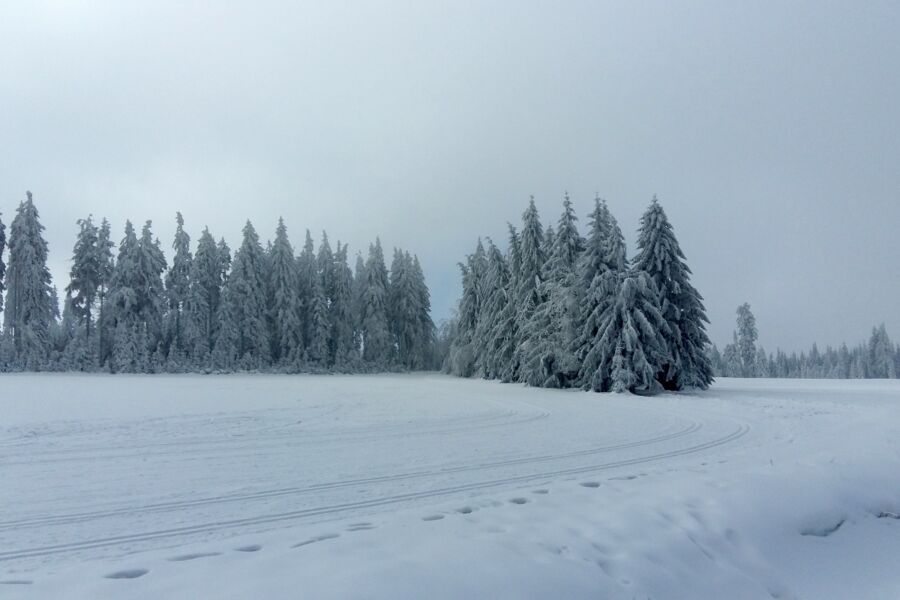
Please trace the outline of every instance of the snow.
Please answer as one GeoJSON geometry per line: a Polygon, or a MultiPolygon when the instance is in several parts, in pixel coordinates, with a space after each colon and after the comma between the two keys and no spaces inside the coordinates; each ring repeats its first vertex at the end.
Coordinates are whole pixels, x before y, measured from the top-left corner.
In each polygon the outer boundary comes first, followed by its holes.
{"type": "Polygon", "coordinates": [[[0,387],[0,598],[600,598],[899,598],[900,510],[900,381],[719,380],[709,392],[645,397],[546,390],[435,375],[326,376],[168,376],[4,375],[0,387]]]}

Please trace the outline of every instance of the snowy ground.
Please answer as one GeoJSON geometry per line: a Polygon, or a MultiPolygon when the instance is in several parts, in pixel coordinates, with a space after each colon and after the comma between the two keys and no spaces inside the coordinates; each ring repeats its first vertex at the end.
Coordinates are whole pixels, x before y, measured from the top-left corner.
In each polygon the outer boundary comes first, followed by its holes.
{"type": "Polygon", "coordinates": [[[12,376],[0,379],[0,598],[640,598],[900,598],[900,385],[896,382],[766,381],[723,380],[707,393],[649,398],[540,390],[439,376],[12,376]]]}

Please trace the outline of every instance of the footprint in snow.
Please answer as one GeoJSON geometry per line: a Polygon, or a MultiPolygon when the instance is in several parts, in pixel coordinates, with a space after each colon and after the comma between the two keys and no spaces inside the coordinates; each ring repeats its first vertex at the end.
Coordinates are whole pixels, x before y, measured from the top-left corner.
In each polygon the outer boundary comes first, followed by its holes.
{"type": "Polygon", "coordinates": [[[625,476],[620,476],[609,478],[609,480],[614,481],[628,481],[633,480],[637,478],[637,476],[633,475],[629,475],[625,476]]]}
{"type": "Polygon", "coordinates": [[[135,579],[144,576],[150,571],[146,569],[129,569],[112,573],[105,576],[108,579],[135,579]]]}
{"type": "Polygon", "coordinates": [[[436,521],[444,519],[444,515],[436,514],[434,515],[427,516],[422,518],[422,520],[428,522],[432,521],[436,521]]]}
{"type": "Polygon", "coordinates": [[[470,507],[466,506],[468,507],[464,507],[457,509],[456,513],[467,515],[472,513],[474,509],[470,507]]]}
{"type": "Polygon", "coordinates": [[[241,552],[250,553],[260,551],[263,546],[256,544],[252,545],[249,545],[236,548],[235,550],[241,552]]]}
{"type": "Polygon", "coordinates": [[[520,498],[522,497],[518,498],[513,498],[509,500],[510,503],[518,505],[523,505],[529,502],[526,498],[520,498]]]}
{"type": "Polygon", "coordinates": [[[533,490],[532,494],[545,495],[549,493],[549,490],[545,489],[536,489],[538,490],[533,490]]]}
{"type": "Polygon", "coordinates": [[[587,482],[583,482],[580,484],[582,487],[589,488],[598,488],[600,485],[600,483],[595,481],[589,481],[587,482]]]}
{"type": "Polygon", "coordinates": [[[208,552],[204,553],[197,553],[181,555],[172,557],[167,559],[168,561],[173,562],[180,562],[215,556],[218,556],[222,553],[216,552],[208,552]]]}
{"type": "Polygon", "coordinates": [[[298,543],[292,546],[292,548],[296,548],[301,547],[312,544],[318,542],[338,538],[340,535],[336,533],[329,533],[327,534],[323,534],[309,539],[298,543]]]}

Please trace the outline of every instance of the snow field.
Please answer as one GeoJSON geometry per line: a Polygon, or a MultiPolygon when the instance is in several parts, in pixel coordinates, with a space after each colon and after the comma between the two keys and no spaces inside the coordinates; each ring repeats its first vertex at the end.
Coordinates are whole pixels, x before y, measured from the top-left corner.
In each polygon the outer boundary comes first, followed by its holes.
{"type": "Polygon", "coordinates": [[[512,598],[900,598],[900,578],[892,564],[900,547],[900,387],[892,382],[721,381],[708,393],[650,398],[541,390],[436,376],[308,377],[233,376],[116,377],[112,376],[4,376],[0,457],[0,596],[16,598],[348,598],[481,597],[512,598]]]}

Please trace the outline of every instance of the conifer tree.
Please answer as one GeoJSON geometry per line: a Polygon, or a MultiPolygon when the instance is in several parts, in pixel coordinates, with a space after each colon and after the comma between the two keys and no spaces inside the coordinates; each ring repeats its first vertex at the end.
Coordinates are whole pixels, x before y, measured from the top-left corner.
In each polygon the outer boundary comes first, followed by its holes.
{"type": "Polygon", "coordinates": [[[237,340],[225,340],[234,347],[224,347],[223,356],[232,356],[235,349],[239,366],[248,369],[258,369],[266,365],[270,358],[270,347],[266,311],[266,259],[256,231],[248,220],[243,230],[243,241],[241,247],[235,254],[231,267],[231,271],[225,284],[226,293],[223,299],[223,310],[219,311],[220,337],[224,327],[230,331],[233,326],[237,333],[237,340]]]}
{"type": "Polygon", "coordinates": [[[314,331],[312,326],[313,316],[315,285],[319,278],[318,269],[313,240],[307,228],[303,248],[297,259],[298,277],[298,292],[303,328],[303,343],[304,351],[308,355],[310,347],[313,341],[314,331]]]}
{"type": "Polygon", "coordinates": [[[283,364],[296,364],[302,351],[303,331],[301,316],[301,310],[298,292],[298,276],[293,249],[288,238],[287,231],[283,219],[279,218],[275,241],[270,256],[270,293],[269,308],[272,326],[272,350],[274,362],[283,364]]]}
{"type": "Polygon", "coordinates": [[[598,367],[596,354],[585,364],[596,342],[603,308],[601,304],[608,301],[611,292],[610,283],[603,278],[609,273],[619,274],[624,272],[626,262],[624,240],[619,227],[604,201],[595,197],[595,204],[589,220],[589,233],[585,243],[585,249],[578,261],[577,266],[576,302],[579,307],[577,323],[581,325],[576,328],[571,345],[575,360],[580,366],[576,384],[586,388],[596,387],[586,378],[594,375],[598,367]]]}
{"type": "MultiPolygon", "coordinates": [[[[220,250],[208,228],[204,228],[197,245],[196,253],[191,264],[189,304],[184,311],[191,322],[193,341],[189,344],[189,351],[200,352],[202,356],[212,349],[217,331],[217,316],[227,268],[223,268],[223,262],[220,258],[220,250]]],[[[227,252],[227,245],[223,248],[227,252]]],[[[230,255],[227,262],[230,264],[230,255]]]]}
{"type": "Polygon", "coordinates": [[[4,317],[4,328],[11,332],[18,361],[27,369],[34,370],[42,367],[47,359],[50,348],[50,327],[59,308],[53,305],[53,291],[50,272],[47,266],[48,248],[42,233],[44,228],[40,221],[38,211],[33,202],[31,192],[26,192],[26,200],[20,203],[10,227],[9,240],[9,260],[7,270],[7,293],[4,317]]]}
{"type": "Polygon", "coordinates": [[[483,313],[485,317],[478,322],[475,334],[476,345],[475,352],[479,359],[478,369],[485,378],[509,381],[511,379],[510,370],[516,343],[515,306],[511,301],[512,282],[508,262],[498,247],[490,239],[487,250],[487,263],[484,286],[485,293],[483,313]]]}
{"type": "Polygon", "coordinates": [[[6,266],[4,260],[4,253],[6,245],[5,225],[0,218],[0,312],[3,312],[3,293],[5,290],[5,280],[6,266]]]}
{"type": "Polygon", "coordinates": [[[97,291],[97,297],[99,302],[97,324],[97,356],[101,365],[105,361],[109,337],[107,321],[106,300],[109,293],[113,271],[115,266],[112,250],[114,246],[111,236],[111,226],[105,217],[101,222],[98,232],[96,247],[98,259],[99,272],[99,285],[97,291]]]}
{"type": "Polygon", "coordinates": [[[417,369],[431,368],[435,364],[433,359],[436,334],[435,326],[431,316],[431,299],[421,264],[417,256],[413,255],[410,263],[410,257],[407,253],[406,259],[410,266],[412,292],[415,298],[414,309],[416,322],[416,334],[413,351],[414,357],[411,367],[417,369]]]}
{"type": "Polygon", "coordinates": [[[66,287],[67,295],[66,309],[77,322],[85,327],[85,338],[90,343],[93,309],[101,284],[101,254],[99,246],[99,230],[93,223],[91,216],[78,220],[79,232],[73,252],[72,265],[70,272],[70,284],[66,287]]]}
{"type": "Polygon", "coordinates": [[[365,295],[366,283],[365,263],[361,253],[357,253],[356,258],[353,276],[353,300],[354,330],[353,335],[356,352],[361,358],[362,344],[362,329],[363,307],[365,295]]]}
{"type": "Polygon", "coordinates": [[[589,390],[604,391],[653,393],[662,388],[656,379],[659,365],[668,359],[664,335],[668,326],[658,309],[659,299],[653,281],[647,274],[639,271],[625,272],[608,271],[601,276],[597,290],[602,292],[602,299],[597,305],[597,327],[594,341],[582,364],[580,379],[589,390]]]}
{"type": "Polygon", "coordinates": [[[567,194],[564,201],[564,210],[546,263],[539,291],[543,301],[536,308],[524,329],[523,336],[527,341],[527,351],[523,354],[522,379],[530,385],[548,387],[566,387],[579,370],[571,347],[574,336],[576,319],[575,274],[576,262],[584,247],[584,242],[577,230],[575,214],[567,194]]]}
{"type": "Polygon", "coordinates": [[[369,256],[365,266],[366,283],[362,301],[362,330],[363,358],[367,363],[382,367],[386,366],[391,346],[387,312],[388,273],[386,268],[380,239],[376,239],[375,244],[370,246],[369,256]]]}
{"type": "Polygon", "coordinates": [[[347,263],[348,245],[342,245],[338,241],[333,268],[333,282],[332,299],[329,318],[332,325],[332,331],[330,353],[331,361],[338,369],[345,370],[357,364],[357,346],[354,335],[357,318],[354,312],[353,274],[347,263]]]}
{"type": "Polygon", "coordinates": [[[176,231],[173,243],[174,252],[172,266],[166,274],[165,283],[169,314],[169,342],[176,350],[180,351],[184,349],[183,331],[183,320],[184,306],[189,292],[192,257],[190,249],[190,237],[184,230],[184,222],[181,212],[176,212],[176,231]]]}
{"type": "Polygon", "coordinates": [[[651,204],[642,217],[638,243],[638,253],[633,260],[633,269],[648,273],[660,294],[661,312],[668,325],[668,332],[665,336],[671,362],[662,365],[657,377],[665,389],[678,390],[688,387],[706,389],[712,381],[712,370],[707,353],[710,342],[705,329],[708,322],[700,293],[690,283],[691,272],[665,213],[655,195],[651,204]]]}
{"type": "Polygon", "coordinates": [[[139,242],[139,274],[142,284],[139,297],[140,301],[140,321],[143,326],[139,327],[140,335],[144,337],[149,345],[146,349],[149,356],[155,353],[162,340],[163,334],[163,318],[165,307],[165,290],[163,278],[167,265],[159,240],[152,235],[152,223],[149,219],[144,224],[139,242]]]}
{"type": "Polygon", "coordinates": [[[739,375],[734,376],[747,377],[752,377],[755,370],[756,347],[755,343],[758,337],[755,318],[747,302],[737,308],[737,328],[735,338],[737,353],[740,363],[739,375]]]}

